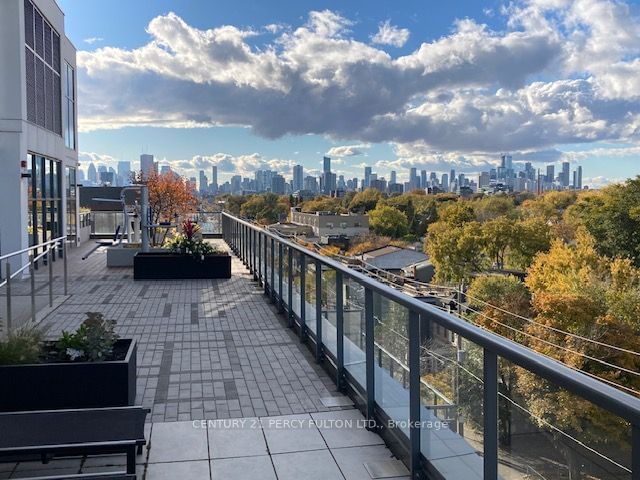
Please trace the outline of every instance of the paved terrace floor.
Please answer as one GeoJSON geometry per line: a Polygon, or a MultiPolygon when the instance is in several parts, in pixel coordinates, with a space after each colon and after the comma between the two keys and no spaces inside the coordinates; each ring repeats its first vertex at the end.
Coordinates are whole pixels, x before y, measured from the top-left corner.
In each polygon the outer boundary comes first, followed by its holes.
{"type": "MultiPolygon", "coordinates": [[[[286,326],[241,262],[233,256],[231,280],[133,281],[131,268],[107,268],[104,248],[99,249],[86,260],[80,258],[94,245],[90,242],[69,254],[69,296],[40,323],[50,338],[55,338],[64,330],[74,330],[83,321],[85,312],[98,311],[117,322],[117,333],[124,338],[134,338],[138,345],[137,403],[151,409],[147,431],[148,446],[138,460],[138,479],[232,479],[237,478],[284,479],[371,479],[369,470],[382,467],[398,469],[396,478],[406,478],[406,469],[395,459],[379,437],[365,429],[362,415],[351,406],[327,408],[321,400],[330,397],[346,398],[336,392],[334,382],[314,361],[313,357],[286,326]],[[199,420],[212,420],[205,429],[199,420]],[[242,419],[235,422],[221,422],[225,419],[242,419]]],[[[122,469],[125,462],[123,455],[55,460],[47,465],[31,462],[0,465],[0,478],[20,478],[45,474],[62,474],[122,469]]],[[[61,261],[55,270],[55,281],[61,282],[61,261]]]]}

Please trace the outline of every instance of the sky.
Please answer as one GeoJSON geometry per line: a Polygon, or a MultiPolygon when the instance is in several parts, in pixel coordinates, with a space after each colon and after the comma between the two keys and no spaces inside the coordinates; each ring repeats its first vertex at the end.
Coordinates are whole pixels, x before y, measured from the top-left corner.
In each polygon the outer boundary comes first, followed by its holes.
{"type": "Polygon", "coordinates": [[[219,183],[236,174],[251,177],[256,169],[275,169],[290,177],[293,165],[302,164],[306,174],[319,174],[323,155],[332,156],[332,170],[348,178],[363,177],[363,165],[370,165],[381,177],[396,169],[399,181],[408,178],[409,169],[474,174],[498,165],[501,152],[511,154],[517,164],[530,160],[538,168],[564,161],[583,166],[585,184],[596,187],[640,174],[640,0],[539,0],[427,2],[417,1],[247,1],[221,2],[206,0],[57,0],[66,16],[66,33],[77,48],[79,151],[83,167],[92,161],[114,167],[118,160],[137,162],[140,153],[152,153],[162,163],[189,177],[218,165],[219,183]]]}

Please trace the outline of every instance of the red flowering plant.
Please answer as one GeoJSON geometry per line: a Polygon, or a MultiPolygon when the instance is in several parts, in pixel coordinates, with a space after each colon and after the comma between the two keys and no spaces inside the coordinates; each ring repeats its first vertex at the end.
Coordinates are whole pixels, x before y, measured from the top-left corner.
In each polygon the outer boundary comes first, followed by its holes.
{"type": "Polygon", "coordinates": [[[188,254],[194,256],[196,259],[203,260],[205,255],[209,254],[218,253],[214,246],[206,242],[198,235],[201,231],[201,227],[190,219],[186,219],[182,224],[182,232],[177,235],[165,243],[165,247],[174,253],[188,254]]]}

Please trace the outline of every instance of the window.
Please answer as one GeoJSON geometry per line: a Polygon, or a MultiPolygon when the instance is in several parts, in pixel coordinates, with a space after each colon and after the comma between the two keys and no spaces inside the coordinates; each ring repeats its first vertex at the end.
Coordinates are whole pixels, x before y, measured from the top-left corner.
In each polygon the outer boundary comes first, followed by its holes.
{"type": "Polygon", "coordinates": [[[25,32],[25,65],[27,105],[27,120],[61,136],[62,132],[61,109],[60,50],[60,36],[47,21],[30,0],[24,0],[25,32]]]}
{"type": "Polygon", "coordinates": [[[61,182],[62,171],[60,162],[34,154],[28,154],[28,167],[31,174],[30,183],[28,190],[28,233],[31,246],[62,236],[62,223],[61,182]]]}
{"type": "Polygon", "coordinates": [[[70,65],[65,63],[66,69],[66,73],[65,77],[66,81],[65,90],[65,106],[66,112],[65,135],[65,145],[69,148],[75,150],[76,146],[75,131],[76,133],[75,124],[75,74],[74,70],[70,65]]]}

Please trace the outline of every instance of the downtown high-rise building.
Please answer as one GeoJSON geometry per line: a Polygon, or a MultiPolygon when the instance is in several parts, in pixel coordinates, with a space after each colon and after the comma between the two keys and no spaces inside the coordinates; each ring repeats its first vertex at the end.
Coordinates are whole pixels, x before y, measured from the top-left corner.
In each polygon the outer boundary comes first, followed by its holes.
{"type": "Polygon", "coordinates": [[[151,154],[140,154],[140,170],[144,177],[148,177],[152,172],[156,172],[156,166],[154,160],[154,156],[151,154]]]}
{"type": "Polygon", "coordinates": [[[364,178],[362,188],[363,190],[367,188],[369,188],[371,180],[372,168],[369,166],[365,166],[364,169],[364,178]]]}
{"type": "Polygon", "coordinates": [[[304,174],[303,165],[295,165],[293,168],[293,180],[292,187],[293,191],[303,190],[304,185],[303,184],[304,174]]]}
{"type": "Polygon", "coordinates": [[[214,165],[211,168],[211,192],[215,194],[218,190],[218,182],[217,167],[218,166],[214,165]]]}

